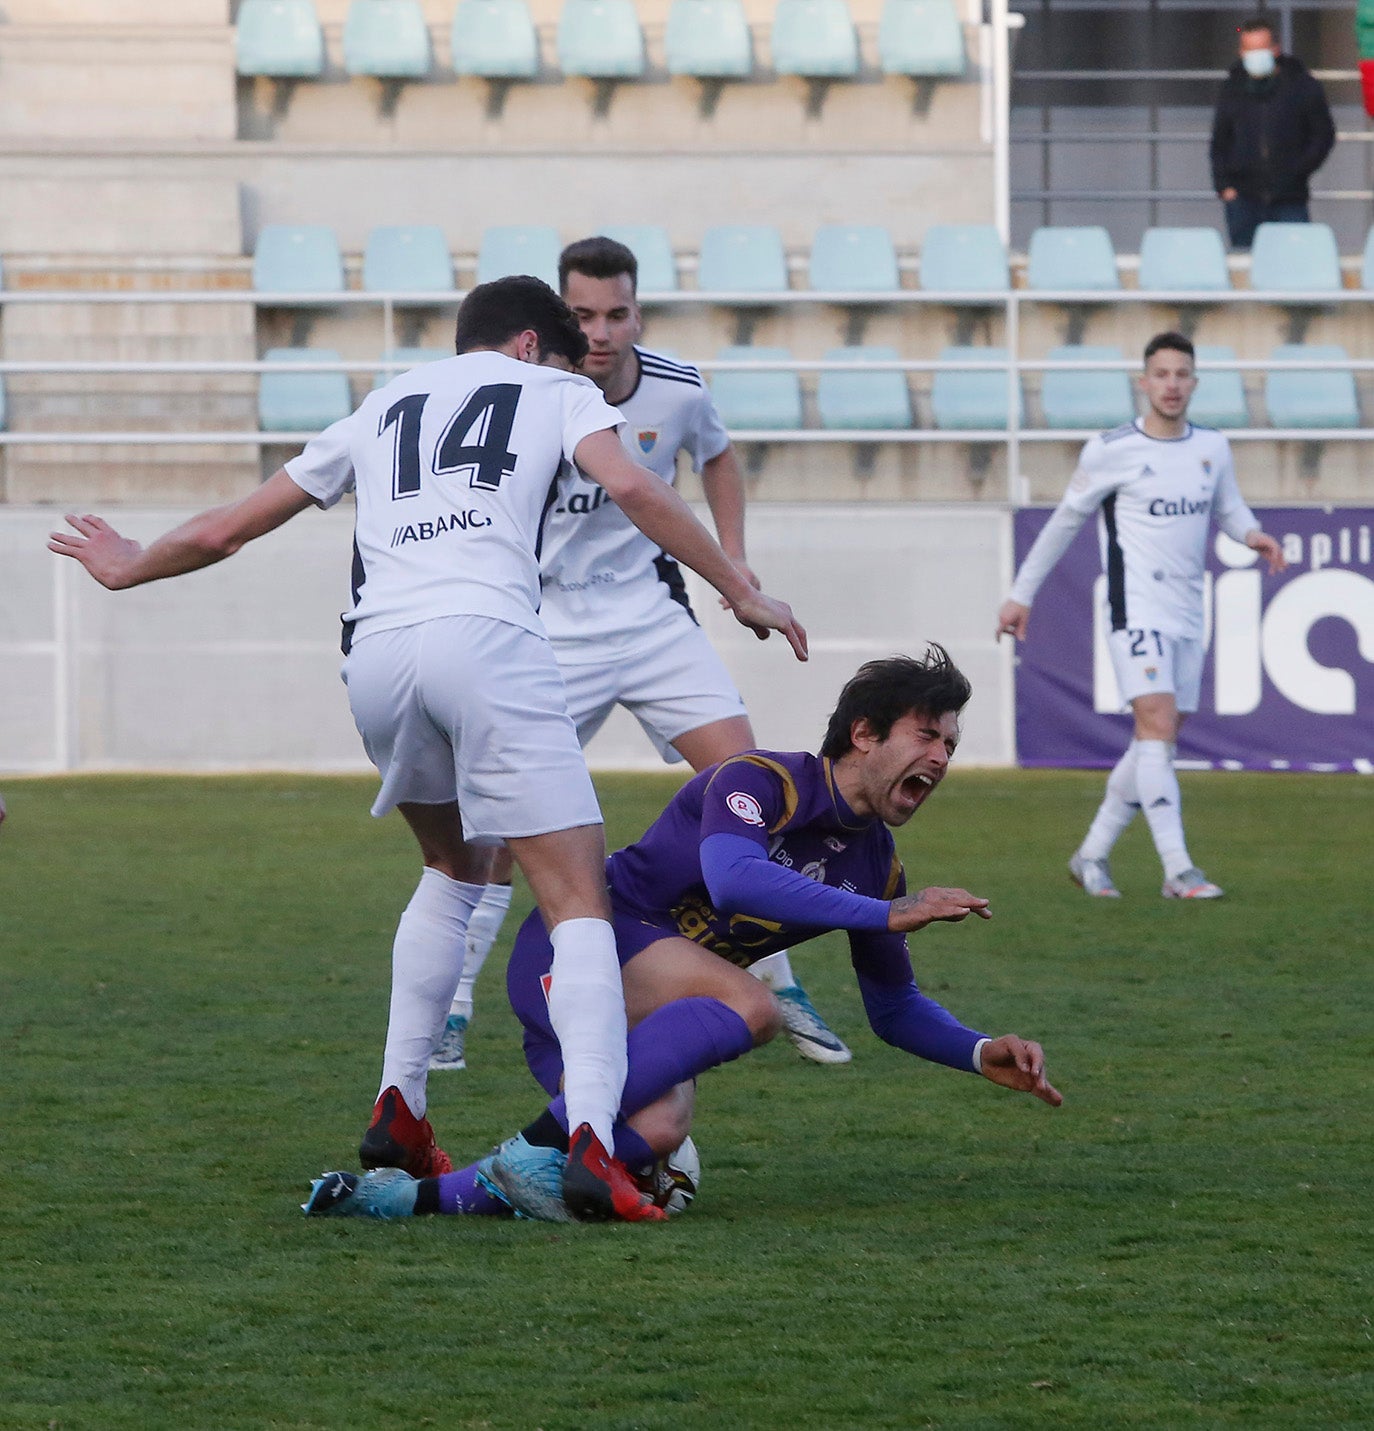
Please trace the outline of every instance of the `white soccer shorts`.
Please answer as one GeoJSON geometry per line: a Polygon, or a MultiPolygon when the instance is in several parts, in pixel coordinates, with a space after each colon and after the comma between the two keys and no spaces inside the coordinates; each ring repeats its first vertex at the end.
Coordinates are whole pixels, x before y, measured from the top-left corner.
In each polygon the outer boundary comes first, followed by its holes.
{"type": "Polygon", "coordinates": [[[356,641],[342,668],[355,722],[383,783],[371,812],[379,817],[400,803],[437,804],[458,801],[465,839],[480,845],[603,822],[572,719],[567,714],[561,675],[547,639],[509,623],[480,616],[453,616],[365,635],[356,641]]]}
{"type": "Polygon", "coordinates": [[[1108,646],[1123,705],[1128,705],[1137,698],[1153,694],[1173,693],[1179,712],[1192,713],[1198,709],[1205,650],[1202,641],[1176,637],[1140,627],[1110,632],[1108,646]]]}
{"type": "Polygon", "coordinates": [[[684,612],[676,614],[645,640],[626,650],[607,649],[601,662],[563,665],[562,672],[567,694],[568,709],[583,747],[594,737],[618,703],[634,715],[663,759],[671,764],[683,759],[672,747],[672,741],[709,723],[747,715],[745,705],[726,667],[698,625],[684,612]]]}

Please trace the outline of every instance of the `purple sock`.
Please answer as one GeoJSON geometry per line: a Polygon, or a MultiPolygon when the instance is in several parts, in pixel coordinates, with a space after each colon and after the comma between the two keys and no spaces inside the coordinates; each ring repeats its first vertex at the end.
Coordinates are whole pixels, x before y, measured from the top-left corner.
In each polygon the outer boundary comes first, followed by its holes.
{"type": "Polygon", "coordinates": [[[437,1191],[437,1212],[452,1215],[511,1215],[510,1206],[502,1199],[491,1193],[476,1180],[477,1163],[432,1179],[437,1191]]]}

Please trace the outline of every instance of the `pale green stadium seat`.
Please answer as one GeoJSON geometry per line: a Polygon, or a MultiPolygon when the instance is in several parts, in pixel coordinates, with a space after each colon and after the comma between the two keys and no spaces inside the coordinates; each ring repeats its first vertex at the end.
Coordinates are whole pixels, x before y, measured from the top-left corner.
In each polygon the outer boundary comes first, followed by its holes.
{"type": "Polygon", "coordinates": [[[859,71],[857,36],[845,0],[778,0],[771,33],[773,65],[776,73],[814,79],[842,79],[855,77],[859,71]]]}
{"type": "Polygon", "coordinates": [[[638,266],[637,288],[642,293],[660,293],[677,291],[678,285],[676,264],[667,230],[658,225],[608,225],[600,230],[601,234],[624,244],[634,253],[638,266]]]}
{"type": "MultiPolygon", "coordinates": [[[[711,375],[710,386],[715,405],[728,430],[766,429],[775,430],[798,429],[803,425],[803,409],[800,382],[796,371],[779,370],[764,372],[718,372],[711,375]]],[[[719,358],[725,360],[788,360],[791,355],[786,348],[732,346],[720,349],[719,358]]]]}
{"type": "Polygon", "coordinates": [[[362,282],[364,290],[379,292],[447,292],[455,289],[453,262],[442,229],[432,225],[383,226],[372,229],[367,238],[363,261],[362,282]]]}
{"type": "Polygon", "coordinates": [[[1333,231],[1328,225],[1319,223],[1263,223],[1257,227],[1251,251],[1251,289],[1268,291],[1336,292],[1342,288],[1338,251],[1333,231]]]}
{"type": "MultiPolygon", "coordinates": [[[[1197,387],[1189,406],[1189,419],[1200,425],[1219,428],[1242,428],[1249,425],[1249,412],[1241,373],[1236,370],[1199,372],[1197,387]]],[[[1235,362],[1236,355],[1232,347],[1219,345],[1197,345],[1196,357],[1199,362],[1235,362]]]]}
{"type": "Polygon", "coordinates": [[[237,73],[246,76],[264,76],[276,78],[315,78],[322,74],[324,67],[323,37],[313,0],[242,0],[238,13],[235,33],[237,73]]]}
{"type": "MultiPolygon", "coordinates": [[[[1006,370],[970,371],[947,371],[942,369],[935,372],[931,395],[932,414],[935,427],[942,430],[972,430],[1005,429],[1008,424],[1008,386],[1006,370]]],[[[939,362],[1008,361],[1006,348],[959,346],[946,346],[939,354],[939,362]]],[[[1016,421],[1019,425],[1024,417],[1019,383],[1016,392],[1016,421]]]]}
{"type": "Polygon", "coordinates": [[[814,235],[809,262],[809,286],[816,291],[888,293],[900,288],[900,278],[895,250],[890,236],[885,228],[879,226],[827,225],[818,229],[814,235]]]}
{"type": "MultiPolygon", "coordinates": [[[[1132,420],[1136,415],[1130,379],[1124,370],[1108,371],[1044,372],[1042,376],[1042,404],[1046,427],[1059,429],[1110,429],[1132,420]]],[[[1064,345],[1051,349],[1046,356],[1050,361],[1102,360],[1122,361],[1122,351],[1114,346],[1090,345],[1064,345]]]]}
{"type": "Polygon", "coordinates": [[[1374,289],[1374,228],[1371,228],[1367,237],[1363,252],[1361,272],[1361,287],[1366,290],[1374,289]]]}
{"type": "Polygon", "coordinates": [[[419,0],[352,0],[345,24],[343,40],[345,70],[351,75],[395,79],[418,79],[428,74],[432,59],[428,27],[419,0]]]}
{"type": "Polygon", "coordinates": [[[381,387],[402,373],[419,366],[454,356],[453,349],[418,347],[400,347],[387,351],[383,356],[386,361],[399,363],[404,365],[395,369],[378,371],[372,385],[374,389],[381,387]]]}
{"type": "Polygon", "coordinates": [[[643,37],[632,0],[564,0],[557,31],[557,47],[560,66],[565,74],[603,80],[640,78],[646,70],[643,37]]]}
{"type": "Polygon", "coordinates": [[[6,393],[3,377],[0,377],[0,431],[7,430],[7,416],[6,393]]]}
{"type": "Polygon", "coordinates": [[[741,0],[674,0],[668,18],[665,37],[666,63],[669,74],[707,79],[745,79],[752,73],[753,61],[751,35],[741,0]]]}
{"type": "Polygon", "coordinates": [[[785,253],[778,230],[768,225],[722,225],[707,229],[703,236],[699,254],[698,287],[704,291],[763,295],[787,290],[789,286],[785,253]]]}
{"type": "Polygon", "coordinates": [[[1206,227],[1155,227],[1147,230],[1142,238],[1138,281],[1140,289],[1154,291],[1228,291],[1232,287],[1225,249],[1219,231],[1206,227]]]}
{"type": "Polygon", "coordinates": [[[1027,277],[1027,285],[1031,290],[1054,291],[1100,291],[1117,290],[1120,286],[1113,246],[1107,230],[1099,226],[1043,227],[1034,231],[1029,247],[1027,277]]]}
{"type": "Polygon", "coordinates": [[[451,63],[455,74],[491,79],[534,79],[539,67],[537,34],[525,0],[461,0],[455,11],[450,32],[451,63]]]}
{"type": "MultiPolygon", "coordinates": [[[[265,372],[260,375],[258,406],[260,431],[318,431],[350,414],[352,407],[347,375],[337,372],[265,372]]],[[[286,364],[341,361],[338,352],[324,349],[288,347],[270,349],[264,355],[263,362],[286,364]]]]}
{"type": "Polygon", "coordinates": [[[926,232],[922,246],[920,262],[920,285],[923,290],[933,292],[1005,292],[1010,286],[1007,253],[997,229],[991,225],[942,225],[932,225],[926,232]]]}
{"type": "Polygon", "coordinates": [[[556,289],[558,282],[558,262],[561,246],[557,231],[550,226],[534,225],[493,226],[484,231],[477,260],[477,281],[483,283],[513,274],[529,274],[540,278],[556,289]]]}
{"type": "Polygon", "coordinates": [[[345,286],[342,258],[333,230],[319,225],[266,225],[260,232],[254,253],[253,288],[262,293],[323,293],[342,292],[345,286]]]}
{"type": "MultiPolygon", "coordinates": [[[[1359,409],[1354,373],[1349,370],[1339,371],[1275,371],[1265,375],[1265,402],[1270,423],[1276,427],[1309,428],[1353,428],[1359,426],[1359,409]]],[[[1309,358],[1320,361],[1343,362],[1349,359],[1343,346],[1332,344],[1285,344],[1275,348],[1271,356],[1275,360],[1291,361],[1309,358]]]]}
{"type": "MultiPolygon", "coordinates": [[[[901,370],[882,372],[869,371],[861,372],[823,371],[818,378],[817,401],[821,424],[825,429],[842,430],[867,429],[904,430],[912,428],[912,408],[905,375],[901,370]]],[[[825,361],[884,361],[898,359],[897,349],[886,346],[851,346],[826,351],[825,361]]]]}
{"type": "Polygon", "coordinates": [[[885,74],[920,78],[957,78],[965,74],[966,60],[963,31],[953,0],[885,0],[879,24],[878,43],[880,66],[885,74]]]}

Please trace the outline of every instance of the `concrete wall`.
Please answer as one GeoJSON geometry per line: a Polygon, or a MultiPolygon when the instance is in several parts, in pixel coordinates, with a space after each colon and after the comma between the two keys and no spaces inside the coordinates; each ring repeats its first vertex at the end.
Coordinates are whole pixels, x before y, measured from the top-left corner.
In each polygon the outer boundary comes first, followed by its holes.
{"type": "MultiPolygon", "coordinates": [[[[366,769],[338,676],[338,615],[347,600],[351,513],[308,513],[217,568],[127,592],[105,593],[74,564],[48,554],[45,534],[61,521],[55,508],[0,508],[0,569],[7,575],[0,610],[0,773],[70,770],[366,769]]],[[[960,760],[978,765],[1012,760],[1010,654],[991,642],[994,615],[1011,562],[1006,514],[951,507],[759,507],[750,516],[751,559],[771,588],[791,601],[811,636],[812,660],[803,667],[779,639],[761,643],[717,608],[712,594],[693,586],[694,607],[742,687],[760,742],[782,748],[814,748],[840,686],[865,658],[920,649],[927,638],[945,642],[975,684],[960,760]]],[[[656,768],[658,760],[631,719],[610,723],[589,754],[599,768],[656,768]]],[[[128,509],[112,515],[125,533],[146,541],[190,515],[185,509],[128,509]]]]}

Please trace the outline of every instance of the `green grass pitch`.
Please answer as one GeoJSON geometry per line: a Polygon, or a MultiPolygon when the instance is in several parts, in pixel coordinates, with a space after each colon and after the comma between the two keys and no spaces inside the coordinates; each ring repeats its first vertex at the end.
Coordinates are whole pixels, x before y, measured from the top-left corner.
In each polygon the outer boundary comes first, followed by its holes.
{"type": "MultiPolygon", "coordinates": [[[[1145,830],[1129,831],[1113,864],[1124,900],[1088,902],[1063,871],[1102,788],[1099,775],[958,771],[900,838],[912,883],[962,884],[993,899],[994,922],[937,927],[912,939],[921,984],[974,1026],[1041,1039],[1066,1104],[1059,1111],[883,1047],[867,1031],[841,939],[804,947],[794,961],[817,1002],[857,1051],[849,1068],[805,1065],[783,1040],[703,1079],[696,1134],[705,1169],[697,1206],[665,1227],[572,1227],[436,1218],[389,1224],[305,1221],[297,1210],[312,1175],[354,1162],[380,1063],[391,931],[418,869],[401,823],[366,818],[371,781],[309,778],[59,779],[9,782],[10,820],[0,834],[0,1178],[0,1428],[497,1428],[1182,1426],[1353,1427],[1374,1425],[1374,1330],[1371,1326],[1371,904],[1374,786],[1353,777],[1184,776],[1191,851],[1229,895],[1214,906],[1164,902],[1145,830]]],[[[479,1155],[539,1108],[492,956],[466,1073],[434,1075],[430,1113],[454,1157],[479,1155]]],[[[602,779],[612,843],[639,833],[674,787],[666,778],[602,779]]]]}

